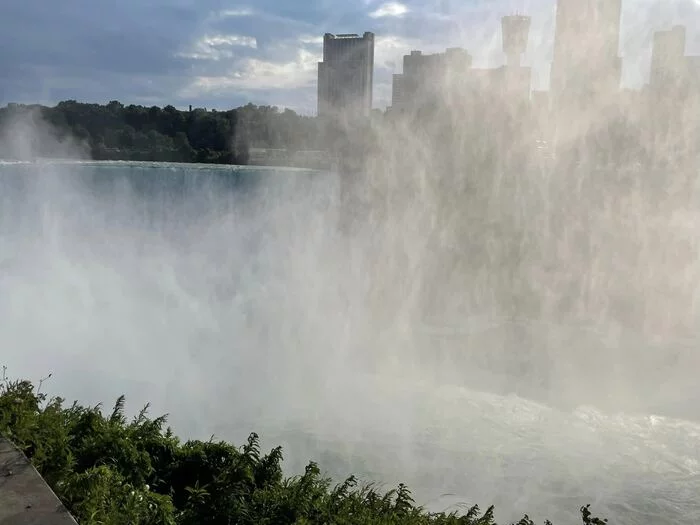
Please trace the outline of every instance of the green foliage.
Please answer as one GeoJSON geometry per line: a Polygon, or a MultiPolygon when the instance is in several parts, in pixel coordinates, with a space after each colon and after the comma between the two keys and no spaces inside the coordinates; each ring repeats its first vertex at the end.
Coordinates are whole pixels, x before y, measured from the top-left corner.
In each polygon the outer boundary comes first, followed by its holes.
{"type": "MultiPolygon", "coordinates": [[[[169,105],[162,108],[133,105],[126,106],[116,100],[105,105],[84,103],[69,100],[60,102],[54,107],[34,105],[29,106],[12,104],[0,109],[0,129],[18,117],[30,118],[35,125],[41,119],[51,126],[55,140],[62,144],[70,137],[86,147],[91,157],[96,160],[156,161],[247,164],[251,147],[285,149],[292,151],[317,148],[320,138],[315,118],[301,116],[288,109],[280,111],[278,107],[249,105],[226,111],[195,109],[181,111],[169,105]]],[[[61,156],[63,152],[49,141],[38,141],[32,145],[32,155],[40,157],[61,156]]],[[[9,157],[11,151],[2,153],[9,157]]]]}
{"type": "MultiPolygon", "coordinates": [[[[147,416],[148,405],[130,422],[124,414],[125,398],[121,396],[107,415],[99,407],[64,406],[61,398],[48,400],[27,381],[9,381],[4,378],[0,381],[0,432],[23,450],[80,524],[111,525],[151,524],[326,525],[495,525],[493,506],[482,513],[477,505],[462,513],[431,513],[416,505],[409,489],[403,484],[385,493],[373,485],[360,485],[354,476],[335,486],[312,461],[301,475],[285,479],[282,470],[283,451],[278,447],[266,454],[261,453],[258,436],[254,432],[240,449],[222,441],[179,441],[165,425],[165,416],[152,419],[147,416]]],[[[604,525],[608,522],[592,516],[589,506],[580,508],[584,525],[604,525]]],[[[526,514],[516,525],[535,525],[526,514]]]]}

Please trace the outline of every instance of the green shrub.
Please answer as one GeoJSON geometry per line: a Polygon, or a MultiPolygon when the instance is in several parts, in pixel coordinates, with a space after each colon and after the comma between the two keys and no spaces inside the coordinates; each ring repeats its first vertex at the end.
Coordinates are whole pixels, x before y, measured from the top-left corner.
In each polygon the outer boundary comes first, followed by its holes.
{"type": "MultiPolygon", "coordinates": [[[[359,485],[354,476],[335,486],[312,461],[301,475],[284,479],[282,468],[283,453],[279,446],[266,454],[261,453],[258,435],[252,434],[241,448],[222,441],[179,441],[165,425],[165,416],[149,419],[146,406],[131,422],[124,415],[124,396],[119,398],[108,417],[99,407],[65,406],[60,398],[48,400],[27,381],[9,381],[3,378],[0,384],[0,433],[21,448],[81,525],[179,524],[298,525],[495,525],[493,506],[482,512],[476,505],[464,513],[431,513],[416,505],[408,488],[403,484],[386,493],[371,485],[359,485]]],[[[603,525],[606,521],[593,517],[588,506],[580,508],[584,525],[603,525]]],[[[535,525],[527,515],[516,525],[535,525]]]]}

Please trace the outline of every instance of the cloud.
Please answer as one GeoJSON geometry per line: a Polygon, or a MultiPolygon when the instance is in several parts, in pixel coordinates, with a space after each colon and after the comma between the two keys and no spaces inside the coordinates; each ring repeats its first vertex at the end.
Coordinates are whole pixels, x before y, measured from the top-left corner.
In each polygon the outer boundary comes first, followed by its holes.
{"type": "Polygon", "coordinates": [[[240,8],[227,9],[219,12],[219,17],[246,17],[251,16],[255,13],[253,9],[249,7],[238,7],[240,8]]]}
{"type": "Polygon", "coordinates": [[[254,90],[277,90],[292,89],[311,86],[316,80],[317,64],[321,59],[320,54],[312,52],[302,47],[297,47],[294,57],[290,60],[282,62],[251,57],[240,60],[233,68],[223,74],[213,75],[202,75],[197,77],[181,91],[180,96],[185,97],[200,97],[206,94],[214,94],[228,92],[233,89],[254,90]]]}
{"type": "Polygon", "coordinates": [[[387,35],[385,36],[377,36],[375,39],[375,68],[384,68],[394,70],[399,67],[403,59],[403,55],[409,54],[412,49],[420,49],[426,51],[435,46],[419,39],[402,37],[397,35],[387,35]]]}
{"type": "Polygon", "coordinates": [[[401,3],[397,2],[389,2],[383,4],[369,15],[372,18],[395,17],[400,17],[404,15],[410,11],[407,6],[401,3]]]}
{"type": "Polygon", "coordinates": [[[214,35],[210,36],[205,36],[197,40],[190,51],[176,53],[177,56],[196,60],[212,60],[217,61],[235,56],[235,48],[240,47],[247,47],[253,49],[258,48],[256,38],[248,36],[234,35],[214,35]]]}
{"type": "Polygon", "coordinates": [[[321,36],[315,36],[310,35],[306,36],[301,36],[299,40],[302,44],[305,44],[319,46],[323,44],[323,37],[321,36]]]}

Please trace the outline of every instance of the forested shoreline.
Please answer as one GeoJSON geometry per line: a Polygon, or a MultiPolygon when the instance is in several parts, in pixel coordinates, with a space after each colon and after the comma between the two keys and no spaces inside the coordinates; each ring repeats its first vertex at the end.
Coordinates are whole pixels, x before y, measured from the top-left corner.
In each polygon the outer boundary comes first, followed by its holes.
{"type": "MultiPolygon", "coordinates": [[[[86,407],[76,403],[67,406],[62,398],[49,399],[28,381],[10,381],[5,378],[0,381],[0,435],[15,443],[26,455],[80,524],[128,525],[262,524],[429,525],[495,525],[493,506],[483,512],[475,505],[463,513],[430,513],[415,503],[409,489],[404,484],[386,493],[374,485],[361,485],[353,475],[337,486],[323,476],[318,465],[311,461],[301,475],[286,478],[282,470],[283,450],[278,446],[265,455],[260,449],[258,436],[253,433],[241,448],[223,441],[181,441],[166,426],[166,417],[150,418],[145,407],[132,421],[126,418],[124,396],[118,399],[112,411],[104,413],[101,406],[86,407]]],[[[586,505],[580,509],[584,525],[603,525],[605,521],[595,518],[586,505]]],[[[535,525],[526,514],[516,525],[535,525]]]]}
{"type": "Polygon", "coordinates": [[[161,161],[230,164],[248,164],[252,148],[283,150],[291,152],[319,149],[320,135],[315,117],[301,116],[290,109],[250,104],[226,111],[208,110],[204,108],[177,109],[171,105],[148,107],[112,101],[105,105],[67,100],[53,106],[10,104],[0,109],[0,158],[49,157],[63,157],[79,153],[95,160],[161,161]]]}

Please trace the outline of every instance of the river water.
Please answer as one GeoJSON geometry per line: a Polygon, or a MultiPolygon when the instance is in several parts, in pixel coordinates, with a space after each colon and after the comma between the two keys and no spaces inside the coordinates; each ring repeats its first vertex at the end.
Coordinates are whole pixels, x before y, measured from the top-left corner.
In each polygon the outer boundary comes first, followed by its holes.
{"type": "Polygon", "coordinates": [[[549,330],[529,328],[547,336],[546,361],[535,357],[543,339],[525,340],[512,321],[488,320],[490,337],[465,343],[460,331],[485,334],[479,311],[467,319],[425,323],[395,313],[404,301],[372,294],[373,284],[414,263],[410,254],[384,261],[375,255],[385,246],[377,229],[366,229],[350,238],[340,228],[338,176],[305,170],[109,162],[0,163],[0,360],[11,376],[39,379],[51,372],[43,391],[90,404],[111,401],[124,392],[132,412],[151,401],[153,414],[167,413],[177,434],[205,439],[212,435],[241,442],[251,430],[260,433],[266,445],[284,444],[288,472],[299,472],[310,458],[337,479],[353,473],[390,486],[402,480],[414,490],[417,501],[437,511],[463,504],[496,505],[496,517],[503,522],[528,514],[537,521],[575,522],[579,506],[592,502],[595,512],[618,524],[700,523],[700,416],[692,417],[700,395],[692,379],[693,343],[670,361],[653,361],[657,379],[631,381],[619,356],[634,355],[632,339],[584,338],[570,329],[567,342],[549,330]],[[454,358],[461,344],[471,348],[498,348],[498,359],[487,361],[454,358]],[[608,364],[598,377],[571,370],[583,364],[582,355],[608,364]],[[482,330],[468,325],[480,319],[482,330]],[[581,346],[572,354],[573,339],[581,346]]]}

